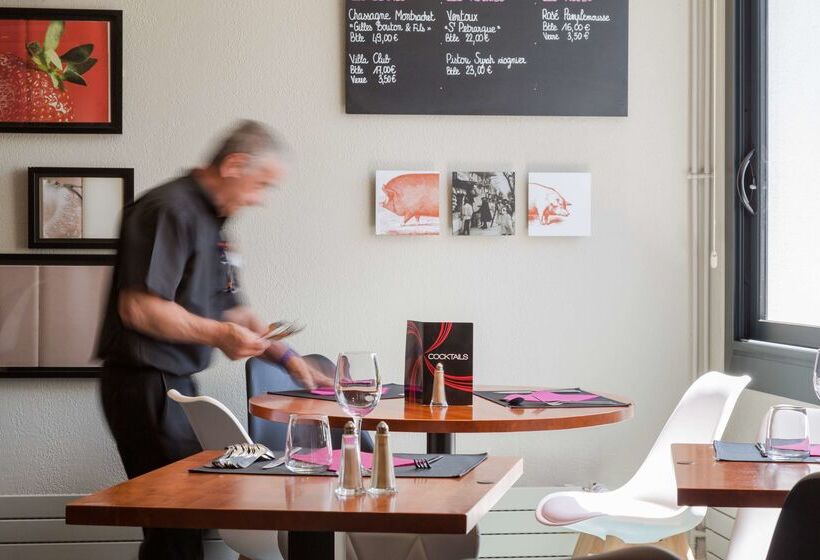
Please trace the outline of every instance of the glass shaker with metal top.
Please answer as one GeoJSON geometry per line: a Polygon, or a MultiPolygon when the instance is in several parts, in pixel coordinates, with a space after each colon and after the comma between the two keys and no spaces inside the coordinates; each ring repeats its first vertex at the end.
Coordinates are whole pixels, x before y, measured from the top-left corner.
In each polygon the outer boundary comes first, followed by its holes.
{"type": "Polygon", "coordinates": [[[339,482],[335,491],[338,496],[345,497],[361,495],[365,492],[362,479],[361,461],[357,431],[353,422],[349,420],[344,427],[342,438],[342,447],[341,460],[339,468],[339,482]]]}

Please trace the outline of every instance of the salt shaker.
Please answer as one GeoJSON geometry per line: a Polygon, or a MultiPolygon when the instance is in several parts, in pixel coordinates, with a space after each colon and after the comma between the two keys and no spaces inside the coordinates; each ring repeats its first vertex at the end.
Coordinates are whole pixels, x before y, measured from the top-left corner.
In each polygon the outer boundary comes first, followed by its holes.
{"type": "Polygon", "coordinates": [[[356,430],[353,421],[348,421],[344,427],[342,438],[342,454],[339,471],[339,482],[335,491],[337,495],[344,497],[361,495],[365,492],[362,481],[361,460],[356,430]]]}
{"type": "Polygon", "coordinates": [[[434,375],[432,396],[430,404],[432,406],[447,407],[448,405],[446,397],[443,364],[438,362],[434,375]]]}
{"type": "Polygon", "coordinates": [[[375,449],[371,479],[371,485],[367,492],[376,495],[393,494],[397,492],[393,460],[389,442],[389,432],[388,425],[382,421],[377,425],[375,439],[375,449]]]}

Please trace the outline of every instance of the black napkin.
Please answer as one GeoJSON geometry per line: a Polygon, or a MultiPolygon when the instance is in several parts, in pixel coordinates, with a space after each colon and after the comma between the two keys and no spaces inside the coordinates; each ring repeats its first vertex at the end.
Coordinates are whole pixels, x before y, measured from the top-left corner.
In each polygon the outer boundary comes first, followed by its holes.
{"type": "MultiPolygon", "coordinates": [[[[442,459],[432,463],[430,469],[418,469],[411,465],[409,466],[395,467],[395,474],[397,478],[459,478],[467,474],[487,458],[487,454],[422,454],[396,453],[396,457],[415,459],[429,459],[441,455],[442,459]]],[[[258,461],[245,469],[220,469],[209,466],[204,466],[190,469],[189,472],[200,473],[233,474],[293,476],[327,476],[336,477],[338,473],[329,471],[321,473],[304,475],[291,472],[283,465],[266,470],[262,469],[270,461],[258,461]]]]}
{"type": "MultiPolygon", "coordinates": [[[[475,395],[505,407],[512,408],[584,408],[607,407],[624,407],[629,405],[625,403],[596,394],[597,398],[583,401],[548,404],[544,402],[516,400],[508,401],[504,399],[511,394],[510,391],[474,391],[475,395]]],[[[592,395],[595,393],[590,393],[579,388],[572,388],[568,389],[551,389],[551,391],[558,393],[564,392],[581,393],[592,395]]],[[[531,392],[530,390],[523,390],[514,392],[524,394],[531,392]]]]}
{"type": "MultiPolygon", "coordinates": [[[[309,389],[297,389],[299,390],[277,391],[269,391],[268,394],[308,398],[330,401],[336,401],[335,395],[318,395],[311,393],[309,389]]],[[[399,384],[385,384],[382,386],[388,390],[381,395],[382,400],[388,399],[403,398],[404,396],[404,386],[399,384]]]]}

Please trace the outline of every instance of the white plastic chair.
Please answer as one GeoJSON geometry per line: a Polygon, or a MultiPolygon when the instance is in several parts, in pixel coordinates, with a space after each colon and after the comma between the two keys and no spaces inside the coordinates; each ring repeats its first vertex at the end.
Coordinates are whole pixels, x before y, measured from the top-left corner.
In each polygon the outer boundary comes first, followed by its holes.
{"type": "MultiPolygon", "coordinates": [[[[736,517],[731,536],[726,560],[765,560],[767,556],[772,537],[781,511],[779,508],[738,508],[736,517]]],[[[807,409],[811,436],[813,442],[820,442],[820,409],[811,408],[807,409]]],[[[764,441],[767,422],[767,417],[763,418],[758,435],[758,441],[764,441]]]]}
{"type": "Polygon", "coordinates": [[[671,443],[711,443],[722,435],[738,397],[750,380],[748,376],[735,377],[716,372],[709,372],[697,379],[685,393],[665,425],[645,460],[634,476],[623,486],[613,491],[597,493],[579,492],[560,492],[551,494],[543,499],[536,509],[536,517],[543,524],[554,526],[565,526],[582,534],[576,552],[595,551],[585,534],[606,541],[597,551],[604,551],[621,546],[613,537],[625,543],[636,544],[658,543],[684,557],[691,555],[685,533],[692,529],[702,521],[706,512],[706,507],[679,506],[671,452],[671,443]]]}
{"type": "MultiPolygon", "coordinates": [[[[348,533],[346,541],[347,560],[380,560],[385,557],[385,551],[389,551],[391,560],[470,560],[478,557],[480,533],[475,529],[466,535],[431,535],[372,533],[348,533]]],[[[168,391],[168,396],[181,405],[203,449],[222,449],[232,444],[244,442],[253,443],[245,430],[230,410],[217,400],[207,396],[187,397],[173,389],[168,391]]],[[[219,533],[224,542],[232,549],[244,557],[255,560],[282,560],[283,556],[287,559],[287,543],[284,532],[270,531],[230,530],[220,529],[219,533]]]]}
{"type": "MultiPolygon", "coordinates": [[[[188,397],[181,394],[176,389],[172,389],[166,394],[173,400],[181,405],[203,449],[222,449],[235,443],[253,443],[243,427],[229,409],[217,400],[207,396],[188,397]]],[[[283,560],[277,541],[277,531],[249,530],[235,530],[219,529],[218,533],[227,546],[244,557],[255,560],[283,560]]]]}

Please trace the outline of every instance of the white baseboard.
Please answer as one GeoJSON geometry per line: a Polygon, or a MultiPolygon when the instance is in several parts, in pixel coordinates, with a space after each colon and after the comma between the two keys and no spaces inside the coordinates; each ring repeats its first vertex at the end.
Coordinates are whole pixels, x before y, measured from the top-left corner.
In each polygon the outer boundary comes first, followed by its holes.
{"type": "Polygon", "coordinates": [[[481,536],[480,559],[525,558],[529,560],[547,559],[558,560],[570,557],[576,544],[577,534],[562,528],[545,526],[538,522],[535,517],[535,508],[544,496],[553,492],[578,489],[563,487],[513,487],[479,523],[481,536]]]}
{"type": "MultiPolygon", "coordinates": [[[[120,560],[136,560],[142,536],[142,529],[129,527],[65,525],[65,504],[79,497],[79,495],[28,495],[24,496],[0,496],[0,560],[109,560],[113,558],[120,560]]],[[[222,542],[215,531],[207,531],[205,537],[205,560],[236,560],[237,555],[222,542]]]]}
{"type": "Polygon", "coordinates": [[[725,560],[729,547],[730,540],[735,520],[736,512],[736,508],[708,508],[705,520],[706,548],[707,558],[710,560],[725,560]]]}

